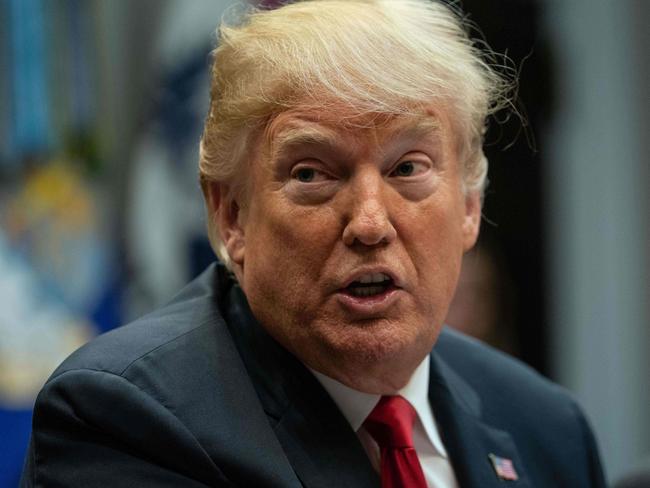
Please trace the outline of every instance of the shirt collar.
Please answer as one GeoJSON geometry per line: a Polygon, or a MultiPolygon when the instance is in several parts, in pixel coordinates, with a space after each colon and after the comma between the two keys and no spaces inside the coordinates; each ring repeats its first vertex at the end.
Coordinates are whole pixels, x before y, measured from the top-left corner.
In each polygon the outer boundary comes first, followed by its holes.
{"type": "MultiPolygon", "coordinates": [[[[447,454],[439,434],[428,398],[430,356],[427,355],[416,369],[408,382],[397,394],[407,399],[417,412],[420,421],[426,435],[438,454],[446,458],[447,454]]],[[[380,395],[360,392],[349,387],[315,370],[310,370],[329,394],[337,405],[355,432],[361,428],[363,423],[380,399],[380,395]]]]}

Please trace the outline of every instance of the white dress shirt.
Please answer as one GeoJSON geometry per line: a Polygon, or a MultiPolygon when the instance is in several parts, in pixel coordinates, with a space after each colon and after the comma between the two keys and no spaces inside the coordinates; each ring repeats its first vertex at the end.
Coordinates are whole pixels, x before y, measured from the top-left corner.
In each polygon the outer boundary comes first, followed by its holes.
{"type": "MultiPolygon", "coordinates": [[[[396,393],[406,399],[414,408],[417,414],[413,429],[413,442],[429,488],[459,488],[446,451],[439,434],[428,398],[429,376],[429,355],[417,368],[406,386],[396,393]]],[[[364,421],[379,401],[380,395],[363,393],[350,388],[345,385],[312,369],[315,376],[330,395],[357,434],[369,457],[375,469],[379,472],[380,460],[380,451],[377,444],[363,426],[364,421]]]]}

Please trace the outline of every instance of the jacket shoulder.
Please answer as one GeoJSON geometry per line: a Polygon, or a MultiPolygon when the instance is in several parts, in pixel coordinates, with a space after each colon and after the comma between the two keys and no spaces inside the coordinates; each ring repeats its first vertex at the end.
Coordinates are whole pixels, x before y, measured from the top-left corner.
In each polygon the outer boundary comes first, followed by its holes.
{"type": "Polygon", "coordinates": [[[538,392],[542,396],[549,396],[570,400],[570,395],[567,390],[546,378],[525,363],[480,341],[453,330],[445,326],[439,338],[434,350],[445,362],[476,390],[484,393],[513,390],[525,396],[538,392]]]}
{"type": "Polygon", "coordinates": [[[214,334],[222,321],[217,309],[213,283],[217,278],[214,264],[176,295],[168,304],[134,321],[99,336],[89,342],[70,355],[51,375],[50,380],[68,371],[83,369],[102,371],[122,376],[130,366],[154,352],[160,352],[166,348],[173,348],[176,343],[206,334],[214,334]]]}
{"type": "Polygon", "coordinates": [[[136,321],[97,338],[71,355],[52,375],[38,395],[34,411],[32,436],[22,486],[112,486],[118,479],[121,486],[149,486],[154,478],[159,486],[280,486],[290,473],[244,365],[219,310],[222,283],[213,266],[189,285],[168,305],[136,321]],[[261,445],[268,451],[264,457],[257,456],[261,445]]]}
{"type": "Polygon", "coordinates": [[[520,361],[476,340],[454,331],[447,330],[442,335],[435,349],[442,359],[478,396],[482,418],[493,425],[513,433],[525,442],[532,438],[539,439],[543,445],[553,445],[554,441],[569,433],[573,433],[577,445],[582,444],[582,431],[586,426],[583,413],[572,396],[566,389],[551,381],[520,361]],[[543,415],[543,422],[539,421],[543,415]]]}
{"type": "Polygon", "coordinates": [[[605,487],[603,473],[594,436],[583,412],[571,394],[563,387],[554,383],[520,361],[476,340],[446,328],[441,334],[434,351],[450,369],[466,383],[477,396],[482,420],[499,429],[509,432],[525,459],[530,460],[526,466],[534,479],[543,479],[546,475],[543,459],[549,465],[555,466],[554,486],[582,486],[605,487]],[[585,479],[585,471],[580,471],[576,466],[588,466],[589,481],[585,479]]]}

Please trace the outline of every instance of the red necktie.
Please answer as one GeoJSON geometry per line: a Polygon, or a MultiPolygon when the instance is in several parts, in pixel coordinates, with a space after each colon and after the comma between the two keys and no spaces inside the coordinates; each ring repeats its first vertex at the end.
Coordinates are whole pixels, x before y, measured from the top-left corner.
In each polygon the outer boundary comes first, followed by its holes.
{"type": "Polygon", "coordinates": [[[416,414],[415,410],[407,400],[400,396],[383,396],[365,421],[364,426],[380,447],[381,455],[381,474],[382,488],[426,488],[427,486],[422,469],[413,445],[412,434],[412,429],[416,414]]]}

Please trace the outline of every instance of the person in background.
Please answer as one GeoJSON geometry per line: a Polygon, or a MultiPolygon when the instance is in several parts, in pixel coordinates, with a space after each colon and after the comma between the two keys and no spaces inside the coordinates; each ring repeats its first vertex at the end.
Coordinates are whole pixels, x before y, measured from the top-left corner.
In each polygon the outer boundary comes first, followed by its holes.
{"type": "Polygon", "coordinates": [[[650,459],[646,459],[644,463],[640,464],[636,469],[632,470],[618,480],[613,486],[615,488],[646,488],[650,486],[650,459]]]}
{"type": "Polygon", "coordinates": [[[514,319],[517,303],[515,290],[509,276],[493,248],[486,244],[479,243],[463,257],[461,270],[455,293],[449,308],[445,323],[463,333],[476,338],[511,355],[518,355],[517,342],[514,327],[514,319]]]}
{"type": "Polygon", "coordinates": [[[487,162],[481,148],[488,115],[509,104],[510,85],[491,67],[492,54],[479,51],[468,37],[460,14],[441,3],[416,0],[313,0],[285,5],[275,10],[250,10],[236,23],[222,24],[212,67],[211,101],[201,144],[199,168],[211,242],[220,259],[164,307],[79,349],[56,370],[43,388],[36,403],[31,442],[21,486],[59,486],[454,487],[605,487],[595,441],[581,410],[566,392],[511,358],[442,326],[458,280],[462,257],[477,241],[487,162]]]}

